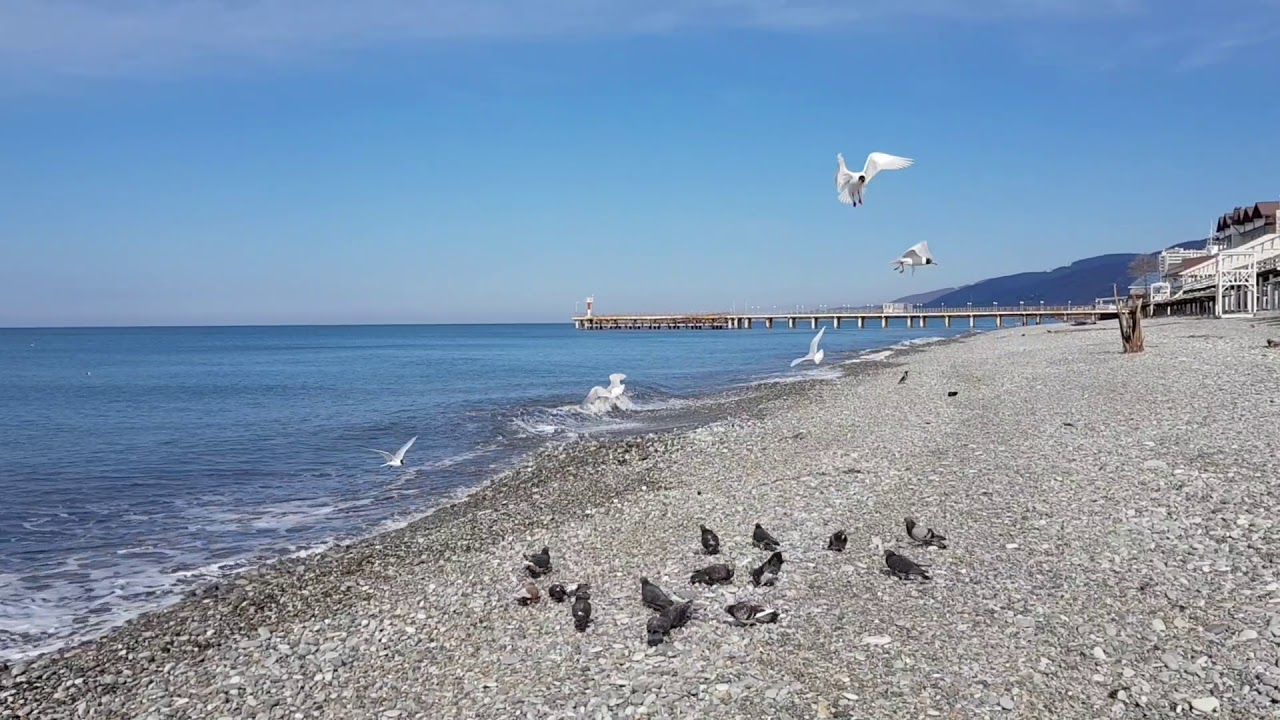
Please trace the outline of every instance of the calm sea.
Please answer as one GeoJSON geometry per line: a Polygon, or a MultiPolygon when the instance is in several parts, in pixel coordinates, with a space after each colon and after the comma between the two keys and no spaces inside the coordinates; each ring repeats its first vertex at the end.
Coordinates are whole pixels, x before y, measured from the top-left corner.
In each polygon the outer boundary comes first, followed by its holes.
{"type": "Polygon", "coordinates": [[[192,585],[269,560],[396,527],[455,498],[543,444],[580,435],[623,434],[686,423],[708,399],[748,392],[754,383],[833,375],[832,365],[857,358],[862,351],[964,332],[967,328],[827,330],[825,367],[787,368],[790,360],[805,353],[813,331],[580,332],[567,325],[415,326],[0,330],[0,660],[23,657],[101,633],[138,613],[171,602],[192,585]],[[606,385],[612,372],[623,372],[636,408],[599,417],[578,408],[593,385],[606,385]],[[401,469],[380,468],[381,458],[364,448],[394,450],[412,435],[420,436],[401,469]]]}

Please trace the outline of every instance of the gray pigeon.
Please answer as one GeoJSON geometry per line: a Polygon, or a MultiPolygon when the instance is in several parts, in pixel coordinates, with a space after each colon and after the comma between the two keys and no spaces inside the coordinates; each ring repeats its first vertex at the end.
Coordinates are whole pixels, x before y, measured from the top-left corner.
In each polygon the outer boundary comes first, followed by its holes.
{"type": "Polygon", "coordinates": [[[910,579],[913,577],[918,577],[924,580],[929,580],[930,578],[920,566],[908,558],[898,554],[890,549],[885,549],[885,562],[892,574],[902,579],[910,579]]]}
{"type": "Polygon", "coordinates": [[[768,586],[774,584],[781,569],[783,564],[783,557],[781,551],[775,551],[763,564],[752,571],[751,576],[753,584],[758,587],[763,585],[768,586]]]}
{"type": "Polygon", "coordinates": [[[716,533],[704,525],[700,525],[702,547],[707,555],[714,555],[720,553],[720,542],[716,533]]]}
{"type": "Polygon", "coordinates": [[[777,621],[779,614],[776,609],[767,609],[762,606],[743,601],[726,606],[725,610],[731,616],[733,624],[743,626],[772,623],[777,621]]]}
{"type": "Polygon", "coordinates": [[[723,584],[729,583],[732,579],[734,574],[734,570],[732,566],[721,564],[714,564],[704,568],[693,572],[690,577],[690,584],[700,583],[708,585],[723,584]]]}
{"type": "Polygon", "coordinates": [[[560,584],[552,584],[548,589],[548,594],[555,603],[563,603],[568,597],[568,593],[565,587],[560,584]]]}
{"type": "Polygon", "coordinates": [[[540,577],[548,573],[552,570],[552,566],[549,548],[543,547],[540,553],[525,555],[526,562],[525,567],[529,575],[535,578],[540,577]]]}
{"type": "Polygon", "coordinates": [[[766,551],[773,552],[780,549],[780,542],[775,538],[758,523],[755,526],[752,537],[754,545],[758,548],[766,551]]]}
{"type": "Polygon", "coordinates": [[[947,549],[946,537],[937,533],[931,528],[926,529],[918,525],[914,518],[908,517],[904,519],[907,532],[910,538],[914,541],[923,545],[936,547],[939,549],[947,549]]]}
{"type": "Polygon", "coordinates": [[[838,530],[830,537],[827,548],[828,550],[836,552],[843,552],[847,545],[847,536],[844,530],[838,530]]]}
{"type": "Polygon", "coordinates": [[[584,590],[579,590],[571,609],[571,613],[574,620],[575,629],[579,632],[585,632],[590,622],[592,610],[590,599],[590,593],[584,590]]]}
{"type": "Polygon", "coordinates": [[[663,611],[663,614],[667,616],[670,623],[670,627],[674,629],[682,627],[686,624],[692,616],[693,610],[693,601],[691,600],[675,604],[663,611]]]}
{"type": "Polygon", "coordinates": [[[672,606],[674,602],[669,595],[658,586],[649,581],[647,577],[640,577],[641,591],[641,598],[644,605],[656,611],[660,612],[672,606]]]}
{"type": "Polygon", "coordinates": [[[671,623],[670,619],[665,612],[661,612],[650,617],[646,624],[647,644],[651,646],[656,646],[662,644],[671,629],[671,623]]]}
{"type": "Polygon", "coordinates": [[[540,592],[536,584],[530,581],[525,581],[515,596],[515,599],[518,604],[525,606],[538,603],[540,599],[540,592]]]}
{"type": "Polygon", "coordinates": [[[903,374],[897,384],[902,384],[906,382],[908,378],[909,370],[904,370],[903,374]]]}

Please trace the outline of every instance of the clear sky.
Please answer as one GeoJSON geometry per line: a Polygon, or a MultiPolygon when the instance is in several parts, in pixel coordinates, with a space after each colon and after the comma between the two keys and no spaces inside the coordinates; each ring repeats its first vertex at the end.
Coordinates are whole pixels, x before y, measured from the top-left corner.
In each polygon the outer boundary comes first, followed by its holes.
{"type": "Polygon", "coordinates": [[[590,292],[602,312],[709,310],[737,306],[863,303],[1013,272],[1048,269],[1099,253],[1148,251],[1205,235],[1214,217],[1232,206],[1280,197],[1280,0],[543,0],[4,0],[0,2],[0,325],[560,321],[590,292]],[[837,202],[833,180],[837,151],[858,165],[872,149],[916,158],[915,167],[879,176],[856,210],[837,202]],[[889,261],[920,239],[928,239],[940,266],[911,275],[891,273],[889,261]]]}

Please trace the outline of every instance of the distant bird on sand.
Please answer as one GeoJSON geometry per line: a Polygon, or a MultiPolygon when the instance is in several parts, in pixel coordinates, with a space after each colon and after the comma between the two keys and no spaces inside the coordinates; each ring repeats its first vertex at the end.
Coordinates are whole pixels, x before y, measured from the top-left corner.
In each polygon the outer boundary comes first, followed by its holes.
{"type": "Polygon", "coordinates": [[[780,551],[776,551],[761,565],[751,572],[752,583],[756,586],[769,586],[774,584],[783,565],[783,556],[780,551]]]}
{"type": "Polygon", "coordinates": [[[927,529],[917,524],[914,518],[908,517],[904,519],[906,529],[909,536],[912,540],[923,545],[936,547],[940,549],[946,549],[946,537],[937,533],[931,528],[927,529]]]}
{"type": "Polygon", "coordinates": [[[780,549],[780,542],[769,533],[761,524],[757,523],[754,528],[752,537],[753,543],[757,548],[767,551],[772,552],[776,551],[780,549]]]}
{"type": "Polygon", "coordinates": [[[909,374],[909,370],[904,370],[904,371],[897,384],[902,384],[906,382],[909,374]]]}
{"type": "Polygon", "coordinates": [[[690,583],[695,584],[699,583],[707,585],[724,584],[731,581],[734,574],[734,570],[732,566],[724,564],[714,564],[693,572],[690,577],[690,583]]]}
{"type": "Polygon", "coordinates": [[[646,624],[647,644],[651,646],[656,646],[662,644],[671,629],[671,619],[664,613],[659,613],[650,617],[646,624]]]}
{"type": "Polygon", "coordinates": [[[731,616],[731,623],[742,626],[772,623],[777,621],[779,614],[777,610],[768,608],[743,601],[725,607],[726,612],[731,616]]]}
{"type": "Polygon", "coordinates": [[[902,579],[910,579],[913,577],[918,577],[925,580],[931,579],[920,566],[905,556],[896,553],[890,549],[885,549],[885,562],[892,574],[902,579]]]}
{"type": "Polygon", "coordinates": [[[946,395],[948,398],[955,397],[958,395],[958,391],[951,390],[953,391],[947,391],[946,395]]]}
{"type": "Polygon", "coordinates": [[[574,621],[575,629],[579,632],[585,632],[591,620],[592,608],[590,601],[590,593],[586,591],[579,591],[575,600],[571,608],[571,614],[574,621]]]}
{"type": "Polygon", "coordinates": [[[868,156],[861,172],[852,171],[847,167],[842,153],[837,153],[838,169],[834,179],[840,203],[857,206],[863,203],[863,196],[866,188],[878,172],[885,170],[897,170],[909,167],[914,163],[913,159],[873,151],[868,156]]]}
{"type": "Polygon", "coordinates": [[[821,363],[825,353],[824,350],[819,349],[819,344],[825,332],[825,326],[823,326],[811,341],[808,354],[791,362],[790,366],[794,367],[806,361],[811,361],[816,365],[821,363]]]}
{"type": "Polygon", "coordinates": [[[674,602],[670,596],[657,585],[653,583],[646,577],[640,577],[641,589],[641,600],[644,605],[656,611],[662,611],[672,606],[674,602]]]}
{"type": "Polygon", "coordinates": [[[827,547],[828,551],[843,552],[847,545],[847,536],[844,530],[837,530],[830,538],[827,547]]]}
{"type": "Polygon", "coordinates": [[[382,456],[387,461],[380,467],[401,467],[403,464],[403,459],[406,453],[418,438],[415,436],[410,439],[393,454],[385,451],[369,448],[365,448],[382,456]]]}
{"type": "Polygon", "coordinates": [[[538,603],[540,598],[540,592],[536,584],[530,581],[525,581],[515,596],[516,602],[521,605],[525,606],[538,603]]]}
{"type": "Polygon", "coordinates": [[[1273,339],[1267,339],[1266,342],[1267,347],[1272,348],[1280,347],[1280,341],[1273,339]]]}
{"type": "Polygon", "coordinates": [[[907,266],[911,267],[913,275],[916,267],[920,267],[939,264],[933,258],[926,241],[917,244],[908,249],[901,257],[891,262],[897,272],[902,273],[907,266]]]}
{"type": "Polygon", "coordinates": [[[701,544],[706,554],[711,555],[719,554],[720,549],[720,542],[716,533],[704,525],[700,525],[701,539],[701,544]]]}
{"type": "Polygon", "coordinates": [[[563,603],[568,597],[568,593],[565,587],[560,584],[552,584],[547,591],[552,600],[558,603],[563,603]]]}
{"type": "Polygon", "coordinates": [[[549,548],[543,547],[540,553],[525,555],[526,562],[524,566],[531,577],[540,577],[548,573],[552,570],[551,558],[549,552],[549,548]]]}

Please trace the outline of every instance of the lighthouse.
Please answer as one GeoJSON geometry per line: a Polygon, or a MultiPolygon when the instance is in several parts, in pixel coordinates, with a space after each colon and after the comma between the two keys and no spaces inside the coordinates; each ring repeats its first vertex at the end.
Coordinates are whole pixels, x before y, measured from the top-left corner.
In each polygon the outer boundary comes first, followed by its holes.
{"type": "Polygon", "coordinates": [[[589,296],[586,300],[586,317],[590,318],[592,315],[594,299],[594,296],[589,296]]]}

